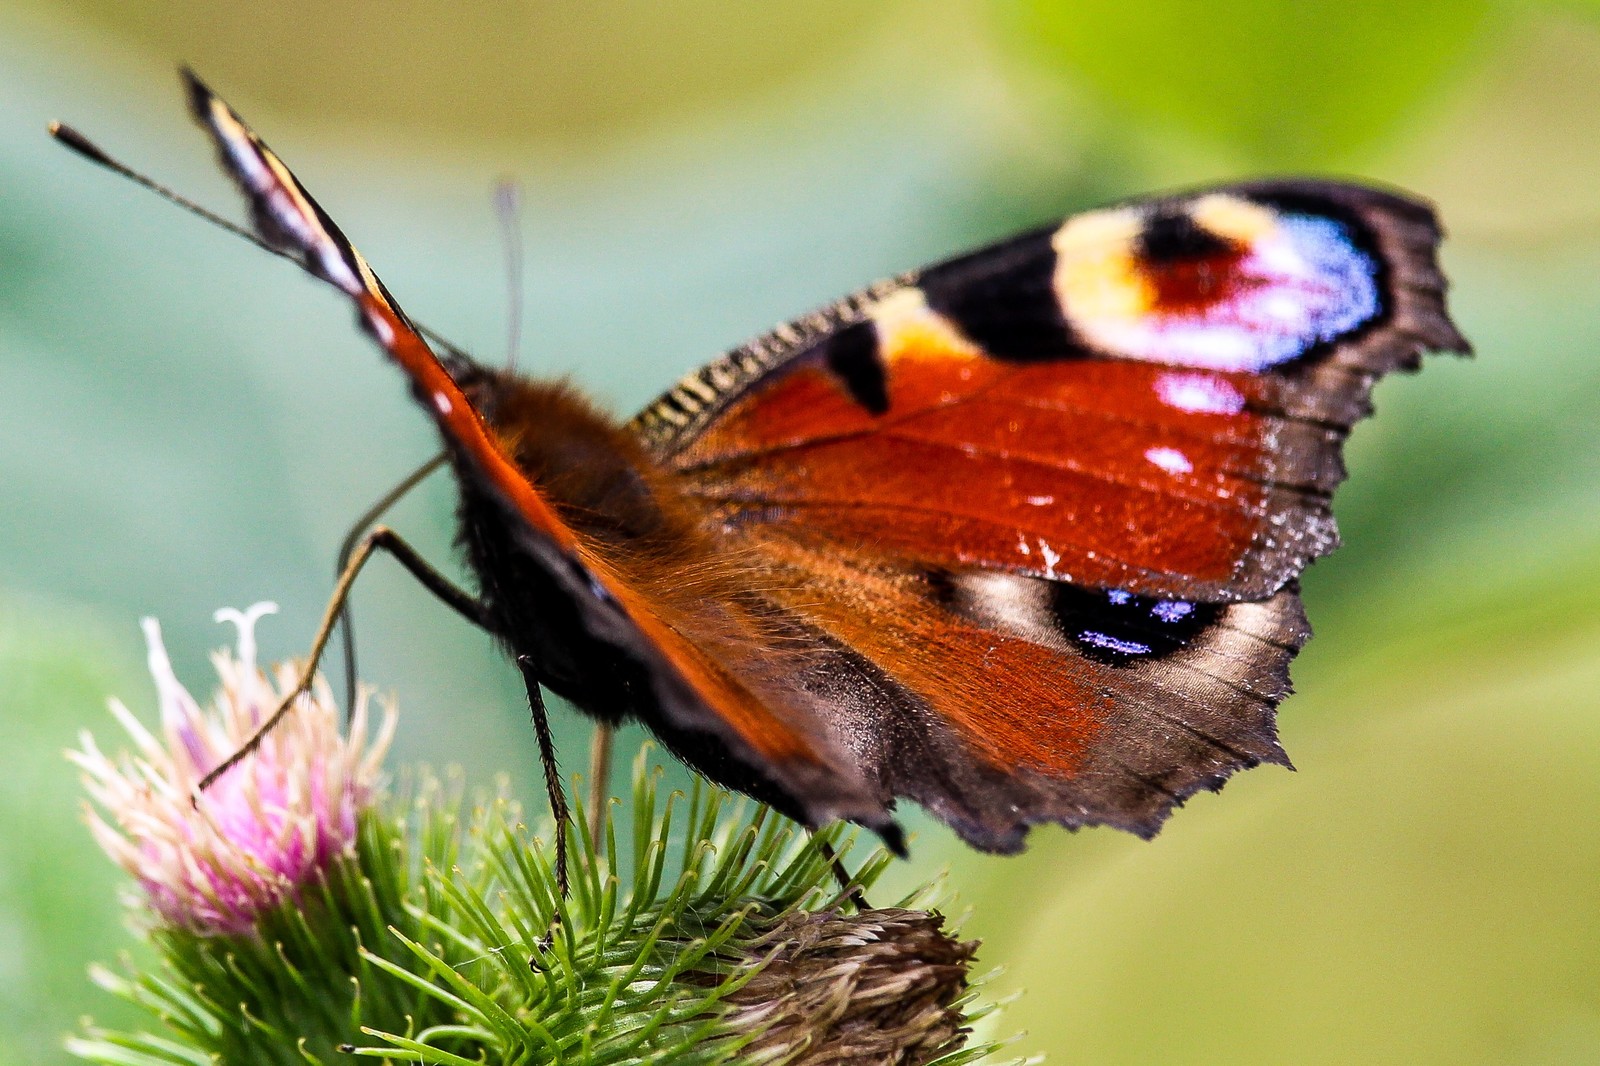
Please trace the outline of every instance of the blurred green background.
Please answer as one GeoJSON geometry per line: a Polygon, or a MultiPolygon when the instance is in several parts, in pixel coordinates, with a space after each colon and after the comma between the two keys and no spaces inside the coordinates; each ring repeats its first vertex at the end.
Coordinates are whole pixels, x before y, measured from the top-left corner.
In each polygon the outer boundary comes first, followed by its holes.
{"type": "MultiPolygon", "coordinates": [[[[977,857],[924,819],[905,885],[946,867],[1001,992],[1023,989],[1000,1030],[1027,1030],[1015,1050],[1064,1062],[1600,1062],[1600,151],[1600,5],[1477,0],[1298,2],[788,2],[744,5],[577,0],[239,5],[215,0],[11,0],[0,9],[0,720],[8,760],[0,798],[0,1062],[51,1063],[79,1015],[128,1020],[83,974],[124,949],[113,872],[79,825],[79,788],[60,754],[85,727],[113,743],[106,696],[153,708],[135,620],[160,615],[182,675],[206,691],[213,608],[274,597],[285,609],[261,631],[267,654],[300,653],[330,588],[334,547],[352,516],[431,451],[430,430],[335,299],[299,274],[51,146],[42,128],[61,117],[203,202],[238,209],[183,111],[172,66],[192,62],[285,155],[416,316],[492,361],[505,353],[506,283],[490,188],[506,174],[523,183],[529,307],[523,367],[570,376],[620,410],[636,409],[688,368],[766,327],[864,283],[1117,195],[1275,171],[1359,175],[1405,186],[1436,200],[1452,234],[1445,253],[1458,319],[1480,353],[1380,387],[1379,417],[1356,430],[1338,510],[1348,546],[1306,576],[1306,603],[1320,634],[1300,658],[1280,723],[1299,774],[1260,769],[1191,804],[1155,842],[1042,828],[1022,858],[977,857]]],[[[400,759],[463,763],[480,782],[504,768],[537,797],[536,752],[515,678],[492,648],[390,567],[376,567],[357,592],[364,675],[401,698],[400,759]]],[[[394,521],[438,558],[449,557],[450,489],[440,479],[399,508],[394,521]]],[[[564,714],[558,738],[570,767],[582,766],[588,729],[564,714]]]]}

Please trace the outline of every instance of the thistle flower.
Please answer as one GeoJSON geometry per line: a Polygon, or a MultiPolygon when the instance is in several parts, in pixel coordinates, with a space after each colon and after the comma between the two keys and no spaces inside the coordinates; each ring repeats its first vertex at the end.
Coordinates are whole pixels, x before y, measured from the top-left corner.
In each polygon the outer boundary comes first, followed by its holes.
{"type": "MultiPolygon", "coordinates": [[[[597,840],[579,808],[569,839],[570,894],[557,890],[548,831],[536,835],[506,785],[469,808],[460,776],[443,785],[425,770],[401,774],[398,796],[375,796],[377,763],[394,727],[392,708],[369,745],[365,701],[341,740],[336,706],[320,681],[258,749],[193,802],[196,783],[244,742],[298,681],[293,666],[279,667],[273,680],[256,665],[252,626],[271,605],[218,613],[239,626],[238,651],[213,657],[223,684],[205,712],[176,679],[154,622],[144,623],[163,716],[160,738],[143,729],[119,702],[111,710],[132,736],[136,754],[108,760],[87,735],[73,754],[100,809],[88,819],[99,842],[144,888],[134,905],[152,953],[91,971],[100,987],[148,1013],[149,1031],[114,1031],[87,1024],[66,1046],[77,1056],[110,1066],[190,1066],[197,1062],[330,1066],[356,1055],[411,1062],[717,1066],[867,1063],[960,1066],[988,1057],[994,1042],[967,1043],[971,1027],[989,1012],[967,984],[975,943],[958,940],[917,893],[885,909],[852,910],[835,881],[836,855],[848,857],[852,837],[839,825],[811,835],[777,815],[702,784],[662,797],[648,746],[636,760],[631,801],[610,801],[597,840]]],[[[868,893],[890,857],[881,850],[855,868],[868,893]]]]}
{"type": "Polygon", "coordinates": [[[386,707],[376,738],[368,739],[368,698],[364,692],[354,707],[347,737],[340,736],[340,712],[327,686],[320,679],[255,751],[198,797],[194,790],[203,776],[237,750],[297,684],[295,666],[282,663],[272,679],[256,664],[254,626],[260,616],[277,611],[273,603],[259,603],[243,611],[220,609],[215,620],[237,625],[237,651],[212,655],[221,683],[210,708],[204,710],[176,678],[155,619],[144,619],[149,667],[158,688],[162,736],[153,736],[117,699],[110,710],[131,737],[138,754],[107,758],[85,731],[81,750],[68,754],[84,773],[86,788],[104,813],[89,809],[87,817],[94,836],[108,854],[139,883],[162,924],[202,935],[249,934],[257,918],[314,882],[337,857],[353,852],[360,812],[371,803],[382,757],[396,725],[393,706],[386,707]]]}

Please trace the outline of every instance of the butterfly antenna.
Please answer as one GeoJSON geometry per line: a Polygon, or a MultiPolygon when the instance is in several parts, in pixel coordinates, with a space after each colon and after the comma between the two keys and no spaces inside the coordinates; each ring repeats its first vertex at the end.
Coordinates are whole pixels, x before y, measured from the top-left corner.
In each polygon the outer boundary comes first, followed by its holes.
{"type": "Polygon", "coordinates": [[[516,371],[521,342],[524,304],[524,251],[521,230],[520,186],[513,179],[502,179],[495,188],[495,206],[504,248],[508,299],[508,334],[506,370],[516,371]]]}
{"type": "Polygon", "coordinates": [[[50,135],[63,145],[86,159],[103,167],[154,193],[182,209],[238,237],[271,254],[298,264],[298,259],[281,249],[271,245],[252,232],[209,210],[111,156],[73,127],[53,121],[48,128],[50,135]]]}
{"type": "MultiPolygon", "coordinates": [[[[200,205],[112,156],[75,128],[54,120],[48,127],[48,132],[56,141],[82,157],[152,192],[172,204],[241,239],[270,254],[293,263],[302,269],[314,274],[297,256],[264,240],[255,233],[200,205]]],[[[427,327],[413,323],[422,334],[452,355],[462,358],[469,358],[463,350],[427,327]]]]}

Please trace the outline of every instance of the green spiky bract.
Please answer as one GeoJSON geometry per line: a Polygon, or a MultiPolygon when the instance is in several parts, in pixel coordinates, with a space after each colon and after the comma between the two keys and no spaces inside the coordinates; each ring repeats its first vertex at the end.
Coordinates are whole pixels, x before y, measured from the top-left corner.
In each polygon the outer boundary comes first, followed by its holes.
{"type": "MultiPolygon", "coordinates": [[[[68,1045],[80,1058],[121,1066],[196,1066],[203,1063],[328,1064],[364,1057],[407,1063],[697,1064],[800,1061],[823,1037],[793,1024],[782,1035],[758,976],[795,948],[789,930],[829,922],[832,962],[794,965],[766,986],[825,985],[855,996],[857,937],[827,856],[828,845],[847,853],[852,839],[836,827],[811,836],[768,810],[698,783],[689,793],[658,797],[659,773],[641,757],[633,775],[631,831],[622,847],[608,818],[601,842],[590,839],[580,813],[570,844],[571,894],[559,896],[546,847],[524,826],[521,809],[504,790],[463,817],[462,788],[427,777],[362,822],[354,855],[336,864],[315,888],[260,918],[255,935],[205,936],[161,926],[147,930],[161,960],[160,968],[93,971],[99,985],[146,1008],[157,1020],[151,1031],[119,1034],[87,1025],[68,1045]]],[[[886,944],[894,978],[862,993],[862,999],[910,1001],[933,980],[962,988],[972,949],[938,933],[938,915],[886,909],[876,930],[918,923],[941,951],[956,950],[938,966],[908,965],[886,944]]],[[[953,1066],[982,1059],[994,1045],[960,1046],[958,1012],[942,1011],[955,1018],[936,1039],[940,1051],[911,1060],[953,1066]]],[[[856,877],[869,888],[889,860],[878,850],[856,877]]],[[[953,1004],[969,1024],[985,1013],[968,991],[953,1004]]],[[[872,1019],[856,1028],[886,1028],[872,1019]]]]}

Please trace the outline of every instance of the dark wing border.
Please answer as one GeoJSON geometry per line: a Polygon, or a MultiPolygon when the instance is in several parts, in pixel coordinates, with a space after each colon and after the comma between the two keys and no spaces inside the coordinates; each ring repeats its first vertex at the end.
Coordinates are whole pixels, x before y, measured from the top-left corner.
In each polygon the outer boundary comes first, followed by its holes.
{"type": "Polygon", "coordinates": [[[671,456],[695,438],[700,431],[743,394],[795,358],[814,349],[818,343],[866,319],[869,307],[889,294],[916,285],[922,272],[911,272],[872,283],[820,309],[780,325],[684,376],[672,387],[638,413],[627,425],[659,460],[671,456]]]}
{"type": "MultiPolygon", "coordinates": [[[[1422,349],[1470,354],[1471,347],[1455,328],[1445,307],[1446,282],[1435,261],[1442,230],[1429,203],[1401,190],[1371,182],[1310,178],[1253,180],[1217,185],[1202,185],[1090,207],[1085,210],[1113,209],[1125,205],[1184,201],[1208,193],[1233,193],[1286,208],[1301,207],[1333,214],[1356,225],[1378,250],[1386,301],[1383,313],[1335,346],[1347,350],[1350,341],[1387,326],[1396,328],[1395,342],[1363,369],[1375,376],[1397,368],[1413,369],[1422,349]],[[1407,277],[1395,277],[1390,258],[1405,256],[1407,277]]],[[[1033,244],[1055,232],[1070,215],[1005,240],[921,269],[876,281],[811,313],[782,324],[689,373],[630,420],[628,426],[658,460],[667,460],[694,440],[701,430],[741,396],[795,359],[814,350],[820,342],[866,320],[868,309],[882,298],[972,260],[1001,255],[1011,246],[1033,244]]],[[[1354,423],[1367,413],[1365,396],[1358,397],[1348,420],[1354,423]]],[[[1292,364],[1275,368],[1280,373],[1293,373],[1292,364]]],[[[1320,345],[1307,356],[1325,351],[1320,345]]]]}

